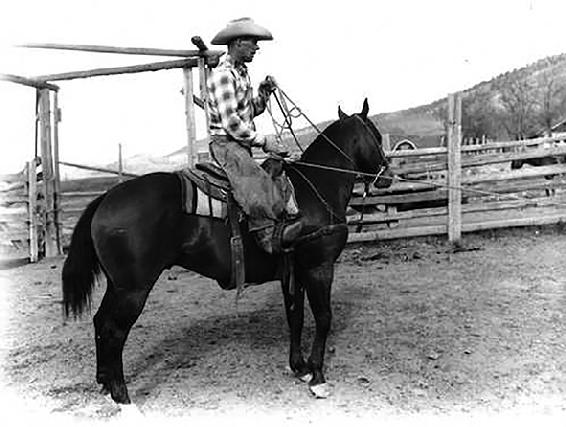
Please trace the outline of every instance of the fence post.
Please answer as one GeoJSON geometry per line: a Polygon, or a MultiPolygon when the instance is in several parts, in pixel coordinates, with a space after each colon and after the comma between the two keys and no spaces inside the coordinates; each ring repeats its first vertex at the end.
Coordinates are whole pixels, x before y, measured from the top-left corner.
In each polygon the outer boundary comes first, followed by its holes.
{"type": "Polygon", "coordinates": [[[61,191],[60,176],[59,153],[59,128],[58,124],[61,120],[61,115],[58,103],[58,92],[54,90],[53,95],[53,154],[54,176],[53,219],[55,227],[57,255],[63,254],[62,245],[62,225],[60,220],[61,216],[61,191]]]}
{"type": "Polygon", "coordinates": [[[34,263],[38,261],[39,256],[38,239],[37,214],[37,177],[36,173],[37,161],[35,158],[30,162],[26,163],[27,180],[28,200],[29,237],[29,246],[30,262],[34,263]]]}
{"type": "Polygon", "coordinates": [[[196,136],[196,124],[194,108],[194,102],[193,97],[194,93],[193,86],[193,73],[191,68],[183,68],[184,82],[185,112],[186,124],[188,139],[187,143],[188,143],[187,151],[188,157],[188,166],[193,167],[195,163],[195,154],[196,136]]]}
{"type": "Polygon", "coordinates": [[[207,82],[208,76],[208,72],[205,59],[201,57],[198,60],[199,73],[200,91],[201,99],[204,104],[204,109],[206,128],[206,150],[203,155],[206,159],[209,155],[209,151],[208,144],[210,140],[209,127],[208,101],[207,82]]]}
{"type": "Polygon", "coordinates": [[[458,92],[457,94],[450,94],[448,98],[448,123],[447,136],[448,164],[448,234],[449,242],[455,244],[459,244],[461,237],[462,222],[461,201],[461,100],[461,96],[458,92]]]}
{"type": "Polygon", "coordinates": [[[53,159],[51,141],[51,131],[50,116],[51,112],[50,93],[49,89],[40,89],[40,130],[42,168],[45,203],[45,210],[44,214],[45,226],[45,257],[52,257],[57,255],[56,235],[54,219],[53,170],[53,159]]]}

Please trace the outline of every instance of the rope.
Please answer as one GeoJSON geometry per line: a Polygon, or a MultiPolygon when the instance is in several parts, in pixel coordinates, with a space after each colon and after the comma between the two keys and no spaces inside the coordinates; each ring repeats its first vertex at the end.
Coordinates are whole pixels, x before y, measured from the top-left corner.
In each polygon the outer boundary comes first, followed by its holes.
{"type": "Polygon", "coordinates": [[[281,97],[280,90],[277,86],[273,94],[276,101],[283,116],[284,123],[279,123],[274,116],[271,104],[271,97],[268,102],[267,108],[272,120],[272,123],[276,133],[276,137],[281,143],[283,133],[286,129],[290,132],[297,146],[301,152],[305,152],[303,148],[300,144],[296,135],[292,127],[292,122],[293,118],[297,118],[301,115],[296,113],[296,109],[289,110],[284,98],[281,97]]]}
{"type": "MultiPolygon", "coordinates": [[[[277,85],[276,90],[281,96],[281,100],[287,101],[291,103],[293,107],[290,111],[296,111],[295,116],[290,116],[296,118],[302,116],[308,122],[310,126],[314,128],[318,136],[322,137],[332,146],[345,158],[349,161],[354,165],[356,164],[351,157],[346,153],[335,143],[322,132],[318,127],[297,105],[286,93],[286,92],[277,85]]],[[[286,114],[282,107],[282,114],[287,117],[286,114]]],[[[297,139],[296,141],[297,145],[300,146],[297,139]]]]}
{"type": "MultiPolygon", "coordinates": [[[[334,211],[322,195],[317,189],[310,179],[307,178],[300,170],[295,167],[293,169],[309,186],[315,195],[322,203],[325,208],[330,215],[339,220],[341,219],[334,211]]],[[[293,166],[292,163],[289,165],[293,166]]],[[[332,222],[332,217],[331,220],[332,222]]]]}

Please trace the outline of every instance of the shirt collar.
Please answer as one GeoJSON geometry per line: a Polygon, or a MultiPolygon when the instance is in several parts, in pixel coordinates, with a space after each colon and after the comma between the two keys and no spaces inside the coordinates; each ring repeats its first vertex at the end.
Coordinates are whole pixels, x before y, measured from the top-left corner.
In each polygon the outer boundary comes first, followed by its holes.
{"type": "Polygon", "coordinates": [[[224,64],[229,67],[234,68],[240,75],[244,75],[247,74],[247,66],[243,63],[236,65],[236,64],[233,58],[228,54],[227,54],[224,59],[224,64]]]}

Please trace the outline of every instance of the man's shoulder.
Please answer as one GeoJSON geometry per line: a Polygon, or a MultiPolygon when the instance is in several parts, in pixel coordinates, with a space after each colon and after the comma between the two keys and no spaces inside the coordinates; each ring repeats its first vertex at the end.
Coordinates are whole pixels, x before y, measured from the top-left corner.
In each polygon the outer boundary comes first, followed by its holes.
{"type": "Polygon", "coordinates": [[[219,80],[225,78],[231,79],[236,77],[235,76],[236,70],[229,64],[224,64],[222,63],[212,70],[210,74],[211,78],[215,80],[219,80]]]}

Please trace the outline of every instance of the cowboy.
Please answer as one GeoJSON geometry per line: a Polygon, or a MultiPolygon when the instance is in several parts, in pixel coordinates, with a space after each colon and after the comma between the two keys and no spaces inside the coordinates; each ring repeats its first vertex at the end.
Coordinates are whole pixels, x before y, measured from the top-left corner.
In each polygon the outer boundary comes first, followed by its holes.
{"type": "Polygon", "coordinates": [[[258,41],[273,40],[272,34],[249,18],[241,18],[231,22],[215,36],[211,43],[215,45],[227,45],[227,54],[217,67],[211,71],[207,84],[210,139],[210,151],[213,158],[225,171],[231,184],[234,198],[248,216],[249,229],[262,249],[271,254],[291,246],[301,232],[302,226],[296,205],[285,201],[284,196],[271,177],[252,157],[252,147],[261,147],[266,153],[282,157],[287,155],[286,150],[274,141],[256,131],[253,119],[265,110],[270,95],[275,89],[275,80],[269,76],[260,83],[257,96],[254,96],[246,63],[250,63],[259,48],[258,41]]]}

